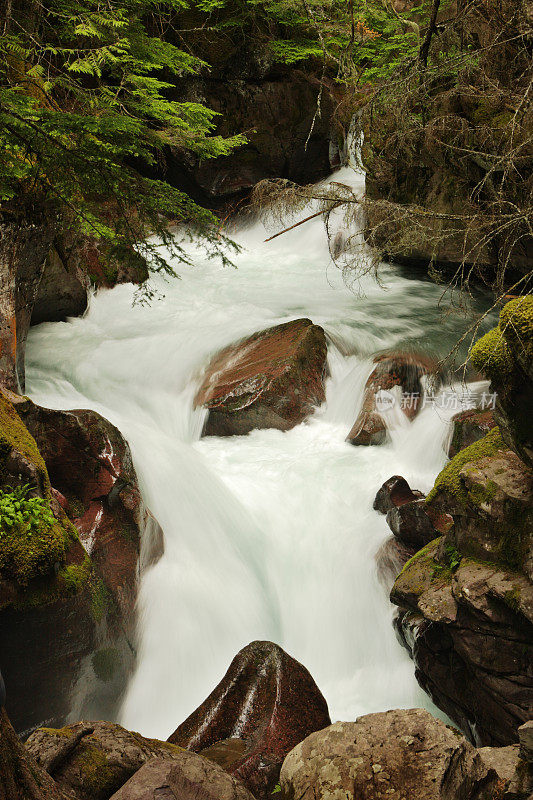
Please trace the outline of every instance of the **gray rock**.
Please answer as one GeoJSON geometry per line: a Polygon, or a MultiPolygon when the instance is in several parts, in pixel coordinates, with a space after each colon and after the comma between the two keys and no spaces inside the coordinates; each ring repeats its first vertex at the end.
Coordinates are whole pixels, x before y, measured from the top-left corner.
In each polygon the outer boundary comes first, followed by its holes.
{"type": "Polygon", "coordinates": [[[215,763],[192,752],[183,751],[175,761],[157,758],[148,762],[113,795],[110,800],[254,800],[253,797],[239,780],[231,776],[215,763]]]}
{"type": "Polygon", "coordinates": [[[362,716],[355,722],[338,722],[322,731],[312,734],[289,753],[283,764],[280,779],[283,800],[317,799],[340,800],[436,800],[526,800],[533,785],[530,770],[524,769],[518,755],[518,748],[490,749],[488,753],[477,750],[458,732],[421,709],[390,711],[362,716]]]}

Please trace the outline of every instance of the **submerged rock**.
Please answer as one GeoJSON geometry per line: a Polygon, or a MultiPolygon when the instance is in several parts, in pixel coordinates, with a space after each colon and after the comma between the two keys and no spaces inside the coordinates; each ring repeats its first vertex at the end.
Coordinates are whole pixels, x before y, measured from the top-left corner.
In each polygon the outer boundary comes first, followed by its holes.
{"type": "Polygon", "coordinates": [[[280,777],[281,797],[290,800],[302,798],[337,798],[344,800],[386,800],[497,800],[528,800],[533,786],[533,772],[519,757],[518,747],[475,749],[457,732],[421,709],[410,709],[371,714],[358,718],[356,722],[339,722],[311,735],[290,752],[283,764],[280,777]]]}
{"type": "Polygon", "coordinates": [[[230,775],[215,763],[194,753],[182,751],[175,760],[155,758],[151,760],[142,767],[112,796],[110,800],[255,800],[251,794],[239,780],[230,775]]]}
{"type": "Polygon", "coordinates": [[[433,372],[435,368],[434,364],[424,356],[409,354],[380,355],[374,359],[375,367],[366,382],[362,408],[346,440],[353,445],[379,445],[386,439],[387,427],[383,414],[395,407],[401,408],[408,420],[412,421],[421,407],[423,392],[422,377],[433,372]]]}
{"type": "Polygon", "coordinates": [[[208,366],[204,379],[195,399],[195,405],[205,407],[209,412],[203,435],[227,436],[247,433],[256,428],[275,428],[287,430],[302,422],[313,410],[325,400],[324,380],[326,368],[327,348],[324,330],[307,319],[298,319],[262,331],[226,348],[216,355],[208,366]]]}
{"type": "Polygon", "coordinates": [[[219,761],[232,774],[240,778],[258,800],[268,799],[276,784],[283,759],[291,749],[313,731],[320,730],[331,723],[326,702],[308,671],[276,645],[270,642],[253,642],[242,650],[235,658],[225,676],[204,703],[183,722],[169,738],[171,742],[219,761]],[[236,746],[235,739],[243,741],[243,747],[236,746]]]}

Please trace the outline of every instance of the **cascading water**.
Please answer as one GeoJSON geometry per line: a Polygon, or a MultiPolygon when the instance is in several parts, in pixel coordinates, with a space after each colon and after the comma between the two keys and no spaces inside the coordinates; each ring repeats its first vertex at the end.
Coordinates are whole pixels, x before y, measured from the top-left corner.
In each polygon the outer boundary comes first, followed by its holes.
{"type": "MultiPolygon", "coordinates": [[[[430,282],[405,278],[396,267],[383,266],[384,291],[368,276],[355,294],[347,288],[339,271],[331,264],[323,225],[318,218],[265,245],[265,228],[259,223],[235,236],[244,249],[235,259],[237,269],[222,268],[191,246],[195,267],[176,266],[183,279],[157,285],[166,296],[148,308],[132,305],[133,288],[127,284],[95,295],[85,318],[33,328],[28,342],[27,391],[36,402],[56,408],[93,407],[118,426],[129,441],[145,499],[165,531],[165,555],[144,577],[140,591],[140,644],[137,669],[126,692],[120,722],[147,735],[166,737],[212,690],[239,649],[254,639],[272,639],[307,666],[328,700],[332,719],[353,719],[361,713],[390,708],[431,705],[415,682],[412,663],[396,641],[391,622],[393,610],[376,574],[375,553],[390,533],[383,517],[372,510],[373,497],[384,479],[402,473],[416,488],[428,489],[445,460],[444,445],[453,411],[426,406],[411,425],[392,426],[390,443],[377,447],[353,447],[344,441],[361,405],[364,383],[371,369],[371,355],[386,348],[412,347],[444,356],[466,325],[460,315],[443,318],[436,306],[442,290],[430,282]],[[202,369],[215,351],[240,337],[275,324],[305,315],[324,327],[330,339],[327,402],[309,421],[288,432],[261,430],[244,437],[199,439],[205,414],[192,406],[202,369]]],[[[363,181],[345,169],[334,179],[363,181]]]]}

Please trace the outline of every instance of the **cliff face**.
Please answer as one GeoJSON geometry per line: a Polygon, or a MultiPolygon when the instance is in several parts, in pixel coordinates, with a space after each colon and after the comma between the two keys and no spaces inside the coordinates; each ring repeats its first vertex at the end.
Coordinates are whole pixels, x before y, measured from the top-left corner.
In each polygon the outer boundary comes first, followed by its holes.
{"type": "Polygon", "coordinates": [[[448,269],[463,263],[475,265],[478,275],[489,281],[500,279],[504,266],[513,278],[521,278],[533,266],[533,239],[524,219],[531,213],[533,186],[533,152],[530,139],[533,119],[530,101],[533,35],[533,9],[529,0],[506,0],[500,3],[459,1],[454,16],[443,21],[434,36],[434,48],[441,47],[448,58],[400,83],[405,91],[395,99],[390,95],[376,113],[365,118],[366,141],[362,152],[367,175],[368,218],[369,240],[395,260],[427,267],[429,261],[448,269]],[[397,209],[385,205],[383,201],[396,205],[397,209]]]}

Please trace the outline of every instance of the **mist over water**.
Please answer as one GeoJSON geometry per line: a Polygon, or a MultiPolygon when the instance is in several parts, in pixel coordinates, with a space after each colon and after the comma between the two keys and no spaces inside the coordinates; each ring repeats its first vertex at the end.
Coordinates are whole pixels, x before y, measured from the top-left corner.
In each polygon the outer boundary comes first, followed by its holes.
{"type": "MultiPolygon", "coordinates": [[[[194,267],[175,265],[182,280],[154,282],[165,296],[148,307],[132,306],[134,290],[129,284],[96,294],[84,319],[39,325],[30,332],[27,355],[27,391],[34,401],[53,408],[93,408],[116,425],[129,442],[145,500],[165,531],[165,556],[143,576],[139,600],[140,620],[138,665],[126,692],[119,722],[146,735],[164,738],[209,695],[239,649],[256,638],[276,641],[309,669],[328,701],[332,719],[354,719],[359,714],[396,707],[432,706],[415,682],[413,665],[396,640],[391,622],[394,610],[376,574],[375,553],[390,534],[384,517],[371,508],[378,487],[393,474],[401,474],[415,487],[427,491],[446,459],[444,447],[449,431],[448,419],[459,409],[424,408],[411,426],[393,416],[389,443],[378,447],[354,447],[344,442],[362,403],[363,386],[372,368],[372,355],[387,348],[409,347],[443,356],[468,325],[461,315],[443,316],[437,305],[443,289],[427,281],[408,279],[395,267],[383,266],[384,289],[367,276],[356,293],[347,287],[339,270],[331,263],[322,221],[318,218],[266,244],[262,241],[270,234],[260,222],[235,234],[244,250],[234,259],[237,269],[223,268],[191,246],[194,267]],[[205,412],[193,409],[193,399],[204,368],[215,351],[241,337],[270,326],[304,316],[323,326],[329,338],[327,401],[309,421],[285,433],[275,430],[255,431],[245,437],[200,439],[205,412]]],[[[363,185],[362,178],[345,168],[333,177],[363,185]]]]}

